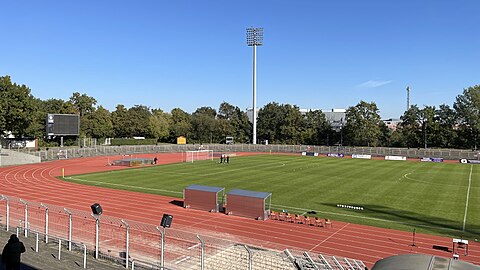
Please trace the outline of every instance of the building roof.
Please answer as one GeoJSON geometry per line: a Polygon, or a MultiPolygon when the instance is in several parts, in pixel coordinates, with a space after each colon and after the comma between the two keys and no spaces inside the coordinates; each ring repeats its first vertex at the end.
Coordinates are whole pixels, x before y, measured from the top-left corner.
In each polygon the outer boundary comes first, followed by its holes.
{"type": "Polygon", "coordinates": [[[224,188],[212,186],[206,186],[193,184],[189,186],[184,189],[193,190],[195,190],[209,192],[213,192],[218,193],[220,191],[224,190],[224,188]]]}
{"type": "Polygon", "coordinates": [[[229,195],[235,195],[249,197],[260,198],[264,199],[272,195],[270,194],[272,193],[253,191],[236,189],[232,189],[231,191],[227,193],[227,197],[229,195]]]}
{"type": "Polygon", "coordinates": [[[376,262],[372,269],[373,270],[441,270],[480,270],[480,266],[473,265],[473,264],[461,261],[436,256],[421,254],[405,254],[401,255],[398,255],[385,258],[376,262]]]}

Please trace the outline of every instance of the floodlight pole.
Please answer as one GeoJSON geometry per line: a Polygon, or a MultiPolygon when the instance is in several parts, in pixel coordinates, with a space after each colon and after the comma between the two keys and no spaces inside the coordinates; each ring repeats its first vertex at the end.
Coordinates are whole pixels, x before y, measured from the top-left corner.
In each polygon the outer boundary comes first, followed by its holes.
{"type": "Polygon", "coordinates": [[[257,52],[257,47],[255,44],[253,47],[253,139],[252,137],[253,144],[257,144],[257,133],[256,135],[257,127],[257,113],[256,109],[257,107],[256,102],[257,104],[256,95],[256,80],[257,74],[256,70],[257,62],[256,64],[257,52]]]}
{"type": "Polygon", "coordinates": [[[253,120],[252,118],[253,124],[253,134],[252,143],[255,144],[257,143],[257,114],[256,107],[257,109],[256,102],[256,76],[257,78],[256,72],[257,60],[256,62],[257,54],[257,46],[263,46],[263,28],[256,28],[250,27],[252,28],[247,28],[247,46],[253,46],[253,120]]]}

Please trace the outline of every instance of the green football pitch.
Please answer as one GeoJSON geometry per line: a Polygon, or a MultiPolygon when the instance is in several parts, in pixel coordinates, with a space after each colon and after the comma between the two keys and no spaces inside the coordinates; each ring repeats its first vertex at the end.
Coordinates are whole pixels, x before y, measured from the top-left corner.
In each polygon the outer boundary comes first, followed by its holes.
{"type": "Polygon", "coordinates": [[[65,180],[84,184],[178,197],[182,197],[182,192],[185,187],[191,184],[225,187],[227,192],[231,189],[244,189],[272,193],[272,209],[302,214],[314,210],[316,216],[349,222],[403,230],[416,230],[422,232],[460,237],[477,238],[480,231],[480,165],[461,164],[349,159],[279,155],[256,155],[230,158],[230,164],[219,164],[217,160],[200,161],[192,163],[181,163],[73,176],[65,180]],[[339,205],[363,206],[363,211],[339,207],[339,205]]]}

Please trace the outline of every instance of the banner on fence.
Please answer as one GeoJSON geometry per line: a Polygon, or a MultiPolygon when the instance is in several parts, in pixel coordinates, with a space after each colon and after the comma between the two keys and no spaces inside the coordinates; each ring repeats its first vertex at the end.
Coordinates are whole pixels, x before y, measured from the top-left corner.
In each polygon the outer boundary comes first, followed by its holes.
{"type": "Polygon", "coordinates": [[[385,156],[385,160],[403,161],[406,161],[406,157],[402,156],[385,156]]]}
{"type": "Polygon", "coordinates": [[[344,154],[342,153],[327,153],[326,157],[327,156],[328,157],[332,157],[343,158],[344,156],[344,154]]]}
{"type": "Polygon", "coordinates": [[[352,154],[352,158],[365,159],[371,159],[372,157],[371,155],[363,154],[352,154]]]}
{"type": "Polygon", "coordinates": [[[465,164],[480,164],[480,160],[464,159],[460,159],[460,161],[459,159],[460,163],[465,164]]]}
{"type": "Polygon", "coordinates": [[[424,157],[420,159],[420,161],[425,162],[442,162],[445,160],[442,158],[434,158],[428,157],[424,157]]]}
{"type": "Polygon", "coordinates": [[[318,153],[316,152],[302,152],[302,156],[318,156],[318,153]]]}

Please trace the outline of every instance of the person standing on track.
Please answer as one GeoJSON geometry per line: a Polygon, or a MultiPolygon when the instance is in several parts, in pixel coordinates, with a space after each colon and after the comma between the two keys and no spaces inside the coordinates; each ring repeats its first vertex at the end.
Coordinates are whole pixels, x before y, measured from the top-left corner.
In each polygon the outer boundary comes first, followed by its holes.
{"type": "Polygon", "coordinates": [[[2,261],[5,265],[6,266],[5,270],[20,270],[21,254],[25,252],[26,250],[24,245],[18,238],[15,234],[12,234],[9,239],[7,244],[5,246],[2,253],[2,261]]]}

